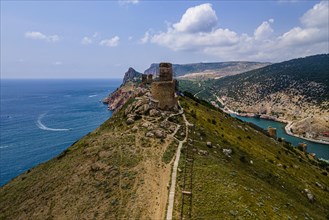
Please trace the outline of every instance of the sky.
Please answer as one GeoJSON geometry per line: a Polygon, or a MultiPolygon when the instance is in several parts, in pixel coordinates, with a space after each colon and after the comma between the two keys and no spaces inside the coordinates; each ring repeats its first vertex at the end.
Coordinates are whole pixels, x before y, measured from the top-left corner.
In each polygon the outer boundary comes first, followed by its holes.
{"type": "Polygon", "coordinates": [[[187,63],[208,62],[243,61],[279,62],[295,58],[324,53],[329,53],[329,1],[297,0],[274,0],[254,1],[242,0],[195,1],[179,0],[157,1],[131,0],[105,1],[17,1],[1,0],[1,78],[121,78],[130,66],[142,73],[153,63],[168,62],[183,64],[187,63]]]}

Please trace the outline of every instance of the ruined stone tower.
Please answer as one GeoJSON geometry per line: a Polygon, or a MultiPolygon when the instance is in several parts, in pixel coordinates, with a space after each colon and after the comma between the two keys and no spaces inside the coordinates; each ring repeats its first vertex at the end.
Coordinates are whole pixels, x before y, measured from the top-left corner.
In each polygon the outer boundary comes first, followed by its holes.
{"type": "Polygon", "coordinates": [[[158,107],[163,110],[168,110],[175,109],[177,106],[177,100],[175,96],[175,82],[173,81],[173,77],[172,64],[170,63],[160,63],[159,66],[159,80],[157,81],[152,82],[151,88],[151,92],[152,96],[155,100],[159,101],[158,107]]]}
{"type": "Polygon", "coordinates": [[[172,81],[173,79],[172,74],[173,76],[172,69],[172,64],[170,63],[160,63],[159,66],[159,81],[172,81]]]}
{"type": "Polygon", "coordinates": [[[276,128],[271,127],[269,126],[267,130],[268,130],[269,135],[272,137],[276,137],[276,133],[277,135],[276,131],[277,133],[276,128]]]}
{"type": "Polygon", "coordinates": [[[142,83],[144,83],[144,85],[147,81],[147,74],[142,74],[142,83]]]}
{"type": "Polygon", "coordinates": [[[148,74],[147,77],[147,84],[151,84],[153,81],[153,75],[152,74],[148,74]]]}

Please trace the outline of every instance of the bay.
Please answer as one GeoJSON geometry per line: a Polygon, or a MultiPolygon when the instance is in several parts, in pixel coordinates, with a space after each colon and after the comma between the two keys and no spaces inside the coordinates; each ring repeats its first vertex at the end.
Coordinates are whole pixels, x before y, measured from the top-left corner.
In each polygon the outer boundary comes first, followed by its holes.
{"type": "Polygon", "coordinates": [[[307,145],[307,151],[310,153],[315,153],[318,158],[323,158],[321,159],[329,160],[329,145],[317,143],[306,140],[293,136],[286,134],[284,128],[286,124],[274,121],[258,118],[249,117],[245,117],[239,116],[232,114],[231,116],[235,117],[243,121],[249,122],[254,124],[266,130],[270,126],[277,129],[277,137],[280,137],[291,143],[295,146],[298,146],[299,143],[306,143],[307,145]]]}

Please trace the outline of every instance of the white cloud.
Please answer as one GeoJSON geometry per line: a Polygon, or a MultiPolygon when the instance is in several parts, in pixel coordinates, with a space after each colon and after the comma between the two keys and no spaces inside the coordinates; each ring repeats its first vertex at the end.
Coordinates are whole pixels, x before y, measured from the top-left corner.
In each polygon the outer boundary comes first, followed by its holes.
{"type": "Polygon", "coordinates": [[[140,43],[143,44],[144,44],[148,42],[150,38],[150,34],[148,30],[147,33],[146,31],[144,35],[142,39],[141,37],[140,43]]]}
{"type": "Polygon", "coordinates": [[[129,4],[138,4],[139,2],[139,0],[120,0],[118,1],[120,5],[129,4]]]}
{"type": "Polygon", "coordinates": [[[37,40],[41,40],[49,42],[56,42],[60,40],[60,37],[57,35],[46,35],[40,32],[33,31],[31,32],[27,32],[25,33],[25,37],[30,39],[37,40]]]}
{"type": "Polygon", "coordinates": [[[269,39],[269,38],[273,33],[273,29],[271,27],[270,23],[273,23],[274,21],[274,19],[269,19],[269,21],[265,21],[254,31],[254,35],[256,40],[264,40],[269,39]]]}
{"type": "Polygon", "coordinates": [[[301,18],[301,23],[307,27],[328,27],[329,19],[328,20],[329,5],[329,1],[321,1],[321,2],[315,5],[314,6],[314,7],[306,12],[301,18]]]}
{"type": "Polygon", "coordinates": [[[55,61],[54,63],[53,61],[53,65],[54,65],[58,66],[63,64],[63,63],[59,61],[55,61]]]}
{"type": "Polygon", "coordinates": [[[296,3],[300,0],[276,0],[280,3],[296,3]]]}
{"type": "Polygon", "coordinates": [[[103,46],[114,47],[118,46],[120,40],[121,39],[117,36],[114,37],[109,39],[106,39],[102,40],[99,44],[103,46]]]}
{"type": "Polygon", "coordinates": [[[88,37],[84,37],[81,41],[81,44],[88,45],[88,44],[92,44],[93,42],[93,40],[92,39],[88,37]]]}
{"type": "Polygon", "coordinates": [[[100,35],[98,32],[95,32],[92,36],[88,37],[88,36],[83,37],[81,41],[81,44],[86,45],[92,44],[99,39],[100,35]]]}
{"type": "MultiPolygon", "coordinates": [[[[284,45],[284,46],[289,45],[300,46],[304,45],[308,45],[318,43],[328,43],[329,33],[328,27],[329,29],[329,2],[323,1],[313,6],[313,8],[307,11],[301,18],[302,27],[295,27],[290,30],[279,37],[280,43],[284,45]]],[[[327,47],[327,52],[328,54],[328,45],[327,47]]]]}
{"type": "Polygon", "coordinates": [[[170,48],[175,51],[184,50],[190,50],[215,57],[224,60],[245,60],[280,61],[291,58],[310,55],[317,53],[329,53],[328,32],[328,2],[323,1],[315,5],[301,17],[301,26],[292,28],[285,33],[276,33],[270,25],[275,22],[273,18],[262,22],[254,31],[253,35],[244,34],[239,34],[229,29],[225,29],[218,27],[218,19],[216,13],[212,8],[211,4],[204,4],[190,8],[183,14],[179,22],[172,25],[168,25],[167,30],[153,34],[146,32],[140,42],[149,42],[170,48]],[[204,23],[208,24],[202,26],[204,23]]]}
{"type": "Polygon", "coordinates": [[[197,50],[203,47],[214,46],[229,46],[238,42],[238,38],[236,33],[227,29],[217,29],[209,33],[198,33],[194,34],[186,33],[181,33],[171,29],[166,32],[155,35],[151,37],[151,42],[156,43],[163,46],[166,46],[174,50],[197,50]]]}
{"type": "Polygon", "coordinates": [[[218,22],[218,20],[215,12],[212,8],[212,4],[206,3],[208,4],[203,4],[187,9],[186,11],[179,22],[173,25],[173,26],[176,31],[183,32],[195,33],[198,32],[208,32],[215,28],[218,22]]]}
{"type": "Polygon", "coordinates": [[[215,11],[212,8],[212,4],[201,4],[201,5],[190,8],[186,10],[186,11],[178,23],[172,24],[174,25],[168,27],[167,32],[163,32],[150,36],[147,31],[144,37],[144,43],[148,38],[153,43],[168,47],[174,50],[199,50],[205,47],[214,46],[229,46],[238,42],[238,38],[236,33],[227,29],[216,28],[218,21],[215,11]]]}

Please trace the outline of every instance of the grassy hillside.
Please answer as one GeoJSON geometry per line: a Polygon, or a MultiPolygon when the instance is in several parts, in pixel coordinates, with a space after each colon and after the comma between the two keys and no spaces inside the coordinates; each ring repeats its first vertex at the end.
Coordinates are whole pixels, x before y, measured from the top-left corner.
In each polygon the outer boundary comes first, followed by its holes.
{"type": "MultiPolygon", "coordinates": [[[[299,101],[306,101],[319,103],[329,100],[329,54],[324,54],[322,55],[317,55],[304,58],[300,58],[271,65],[254,70],[248,71],[244,73],[232,76],[228,76],[220,79],[201,82],[182,80],[180,85],[183,91],[188,91],[194,94],[204,88],[208,91],[210,90],[215,94],[222,96],[227,96],[234,100],[243,102],[246,98],[248,102],[258,101],[278,92],[284,91],[295,90],[295,95],[302,95],[304,99],[299,101]]],[[[198,97],[207,100],[214,99],[214,96],[210,97],[203,93],[200,93],[198,97]]]]}
{"type": "Polygon", "coordinates": [[[162,161],[162,156],[173,139],[169,137],[165,139],[154,138],[144,136],[149,130],[141,125],[147,120],[139,119],[132,125],[127,125],[123,108],[97,129],[78,141],[57,157],[30,170],[14,179],[0,189],[0,219],[108,219],[139,218],[156,219],[163,218],[167,196],[167,183],[169,182],[170,166],[162,161]],[[138,127],[136,131],[134,125],[138,127]]]}
{"type": "Polygon", "coordinates": [[[262,114],[272,118],[293,122],[292,129],[294,133],[303,137],[329,141],[323,134],[329,130],[329,54],[322,54],[288,61],[271,65],[258,69],[232,76],[228,76],[217,80],[196,81],[182,80],[179,82],[182,91],[188,91],[202,99],[215,102],[220,106],[225,106],[237,112],[246,113],[262,114]]]}
{"type": "Polygon", "coordinates": [[[247,98],[251,102],[266,98],[272,94],[283,91],[290,92],[289,90],[294,90],[295,94],[303,97],[302,102],[315,102],[319,104],[324,101],[329,101],[329,54],[325,54],[323,55],[318,55],[296,59],[272,65],[259,69],[250,71],[242,74],[224,78],[220,80],[212,81],[207,84],[220,95],[225,95],[237,100],[241,101],[247,98]]]}
{"type": "MultiPolygon", "coordinates": [[[[171,112],[163,112],[159,114],[149,112],[137,113],[144,109],[140,99],[131,99],[122,109],[97,129],[80,140],[57,157],[26,172],[0,188],[0,219],[164,219],[173,157],[178,144],[177,140],[182,140],[186,131],[181,115],[171,116],[171,112]],[[178,125],[182,126],[176,131],[178,125]],[[129,121],[133,117],[133,122],[129,121]]],[[[285,143],[278,142],[244,123],[197,101],[187,97],[179,99],[185,110],[188,121],[194,124],[189,133],[188,142],[183,148],[176,194],[175,209],[175,219],[180,217],[185,158],[188,148],[193,154],[192,209],[191,218],[196,219],[287,219],[326,219],[329,214],[329,168],[285,143]],[[316,199],[310,203],[303,189],[309,189],[316,199]],[[223,149],[231,149],[231,153],[224,154],[223,149]],[[205,146],[210,141],[213,147],[205,146]]],[[[187,206],[184,206],[184,217],[188,217],[187,206]]]]}
{"type": "MultiPolygon", "coordinates": [[[[192,152],[194,159],[192,189],[192,211],[191,215],[193,219],[301,219],[327,219],[329,215],[329,179],[328,174],[329,168],[326,170],[309,156],[292,147],[287,143],[278,142],[259,131],[255,130],[248,125],[220,111],[211,109],[186,97],[180,101],[185,109],[187,119],[196,126],[191,130],[189,144],[183,148],[183,158],[192,152]],[[307,188],[313,192],[317,201],[311,203],[302,191],[307,188]],[[233,153],[226,155],[222,152],[230,148],[233,153]],[[213,147],[207,147],[206,142],[211,142],[213,147]]],[[[182,159],[180,163],[181,170],[177,187],[177,193],[184,189],[184,169],[187,165],[187,178],[189,174],[189,163],[182,159]]],[[[181,217],[181,193],[176,199],[176,217],[181,217]]],[[[185,196],[184,217],[189,217],[189,199],[185,196]]],[[[187,179],[187,189],[190,181],[187,179]]]]}

